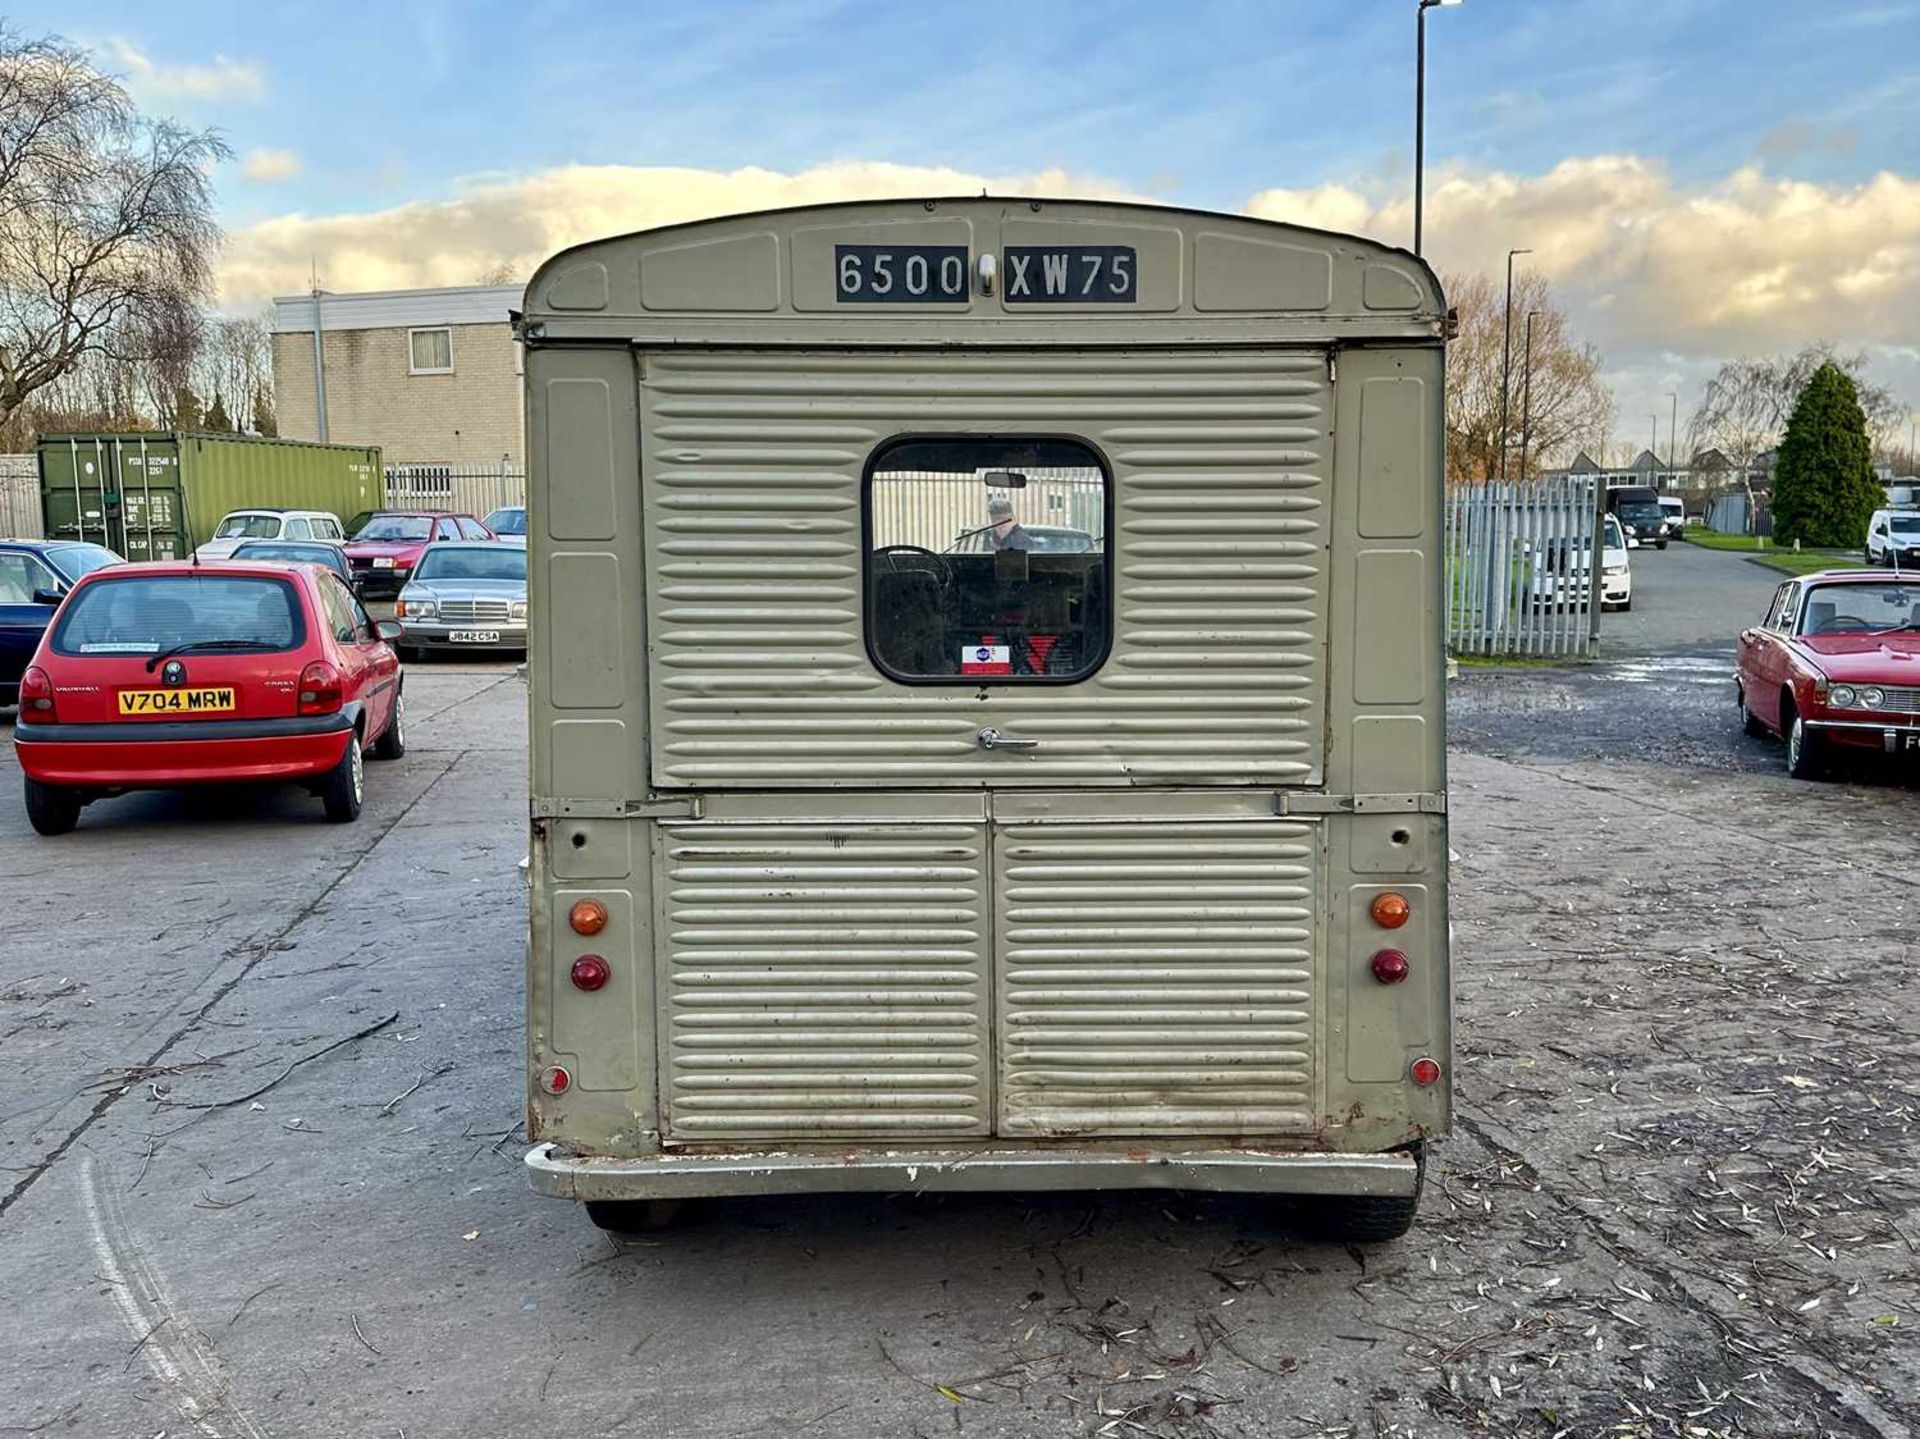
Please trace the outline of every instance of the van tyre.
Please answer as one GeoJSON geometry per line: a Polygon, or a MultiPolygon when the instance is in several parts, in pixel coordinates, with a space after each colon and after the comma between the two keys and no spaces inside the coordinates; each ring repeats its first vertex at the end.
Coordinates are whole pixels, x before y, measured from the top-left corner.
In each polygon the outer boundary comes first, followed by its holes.
{"type": "Polygon", "coordinates": [[[1424,1143],[1409,1148],[1416,1162],[1416,1186],[1413,1194],[1406,1196],[1316,1196],[1304,1202],[1300,1211],[1305,1229],[1320,1238],[1347,1243],[1378,1243],[1402,1238],[1413,1228],[1423,1187],[1426,1155],[1424,1143]]]}
{"type": "Polygon", "coordinates": [[[25,778],[25,805],[30,823],[36,832],[44,836],[55,836],[69,832],[76,826],[83,802],[79,792],[69,788],[44,784],[31,778],[25,778]]]}
{"type": "Polygon", "coordinates": [[[1669,541],[1665,539],[1660,539],[1655,542],[1655,549],[1662,551],[1668,549],[1669,541]]]}
{"type": "Polygon", "coordinates": [[[396,694],[393,710],[386,728],[370,749],[369,754],[371,758],[382,761],[396,760],[404,756],[406,749],[404,725],[404,691],[396,694]]]}
{"type": "Polygon", "coordinates": [[[321,789],[321,796],[326,817],[331,823],[353,822],[361,813],[364,787],[364,764],[360,734],[356,730],[351,732],[341,759],[326,776],[321,789]]]}
{"type": "Polygon", "coordinates": [[[682,1201],[674,1199],[619,1201],[586,1201],[585,1208],[589,1219],[598,1229],[615,1234],[634,1234],[655,1232],[675,1226],[682,1217],[682,1201]]]}

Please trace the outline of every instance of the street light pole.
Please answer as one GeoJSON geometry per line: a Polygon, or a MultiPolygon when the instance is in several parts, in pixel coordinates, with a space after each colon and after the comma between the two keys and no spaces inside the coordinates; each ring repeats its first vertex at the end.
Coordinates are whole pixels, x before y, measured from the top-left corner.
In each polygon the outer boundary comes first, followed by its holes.
{"type": "Polygon", "coordinates": [[[1462,0],[1419,0],[1417,18],[1416,77],[1416,130],[1415,145],[1413,250],[1416,256],[1422,254],[1423,222],[1424,114],[1425,68],[1425,28],[1427,11],[1434,7],[1459,4],[1462,0]]]}
{"type": "Polygon", "coordinates": [[[1670,392],[1670,416],[1668,465],[1670,490],[1675,485],[1677,466],[1677,392],[1670,392]]]}
{"type": "Polygon", "coordinates": [[[1511,310],[1513,279],[1513,262],[1516,255],[1533,253],[1530,248],[1508,250],[1505,310],[1503,314],[1503,353],[1498,466],[1499,479],[1505,481],[1507,464],[1510,386],[1511,310]]]}
{"type": "Polygon", "coordinates": [[[1519,479],[1523,484],[1528,480],[1530,435],[1531,375],[1532,370],[1531,355],[1533,326],[1535,318],[1541,311],[1531,308],[1525,315],[1523,377],[1523,411],[1519,479]]]}

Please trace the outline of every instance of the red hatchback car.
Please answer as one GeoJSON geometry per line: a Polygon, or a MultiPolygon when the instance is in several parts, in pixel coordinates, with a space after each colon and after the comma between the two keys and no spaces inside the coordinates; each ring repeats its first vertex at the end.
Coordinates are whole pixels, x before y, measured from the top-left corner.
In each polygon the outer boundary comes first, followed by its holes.
{"type": "Polygon", "coordinates": [[[473,516],[448,512],[412,511],[376,511],[366,516],[344,547],[358,592],[365,597],[392,598],[404,587],[425,548],[436,541],[491,540],[496,537],[473,516]]]}
{"type": "Polygon", "coordinates": [[[321,797],[328,819],[343,823],[359,816],[363,792],[363,755],[397,759],[405,749],[402,674],[390,641],[400,633],[396,622],[373,623],[339,576],[316,565],[227,561],[132,564],[97,571],[80,579],[66,597],[23,676],[15,738],[30,822],[43,835],[66,833],[90,800],[129,791],[215,783],[292,781],[321,797]]]}
{"type": "Polygon", "coordinates": [[[1736,684],[1743,722],[1748,734],[1778,733],[1786,742],[1788,772],[1799,778],[1815,778],[1836,748],[1920,759],[1920,574],[1867,570],[1817,572],[1780,585],[1762,622],[1740,635],[1736,684]]]}

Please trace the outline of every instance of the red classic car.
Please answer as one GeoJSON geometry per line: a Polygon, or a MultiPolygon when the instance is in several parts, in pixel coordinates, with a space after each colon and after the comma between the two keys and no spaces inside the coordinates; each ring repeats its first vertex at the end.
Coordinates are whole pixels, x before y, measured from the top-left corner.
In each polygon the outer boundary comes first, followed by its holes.
{"type": "Polygon", "coordinates": [[[375,511],[363,517],[344,548],[359,594],[371,598],[394,598],[405,585],[423,550],[434,541],[490,540],[496,537],[473,516],[448,512],[414,511],[375,511]]]}
{"type": "Polygon", "coordinates": [[[1741,633],[1735,681],[1743,723],[1749,734],[1777,733],[1786,741],[1788,772],[1799,778],[1815,778],[1836,749],[1920,757],[1920,574],[1872,570],[1813,573],[1781,584],[1760,624],[1741,633]]]}
{"type": "Polygon", "coordinates": [[[303,784],[322,800],[329,820],[350,821],[361,812],[364,753],[383,760],[404,754],[402,676],[390,641],[400,634],[397,622],[372,622],[339,576],[318,566],[256,561],[186,562],[120,565],[84,575],[67,595],[22,678],[15,738],[30,823],[43,835],[72,830],[85,803],[127,791],[212,783],[287,781],[303,784]]]}

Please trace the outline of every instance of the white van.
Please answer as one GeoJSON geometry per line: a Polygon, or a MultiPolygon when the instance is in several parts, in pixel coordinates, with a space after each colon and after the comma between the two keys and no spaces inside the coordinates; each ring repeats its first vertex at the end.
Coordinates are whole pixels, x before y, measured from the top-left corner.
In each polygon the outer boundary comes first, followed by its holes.
{"type": "Polygon", "coordinates": [[[1673,532],[1677,534],[1685,528],[1686,523],[1685,504],[1683,499],[1676,495],[1661,495],[1658,502],[1668,521],[1673,532]]]}
{"type": "Polygon", "coordinates": [[[1874,512],[1869,524],[1864,552],[1868,566],[1891,566],[1903,569],[1920,567],[1920,509],[1882,509],[1874,512]]]}
{"type": "Polygon", "coordinates": [[[269,508],[230,511],[216,524],[211,538],[196,547],[196,556],[203,561],[229,558],[239,546],[250,541],[269,540],[309,540],[344,545],[346,537],[340,519],[330,512],[269,508]]]}

